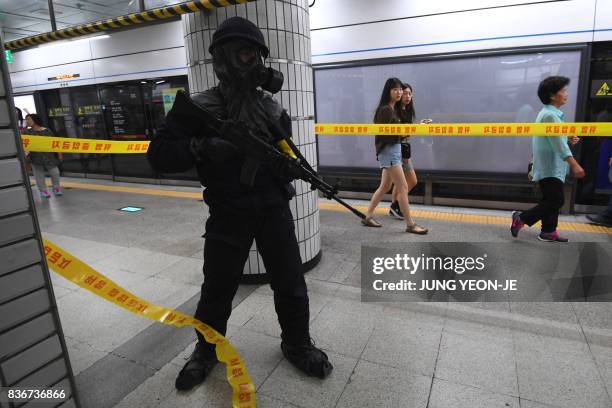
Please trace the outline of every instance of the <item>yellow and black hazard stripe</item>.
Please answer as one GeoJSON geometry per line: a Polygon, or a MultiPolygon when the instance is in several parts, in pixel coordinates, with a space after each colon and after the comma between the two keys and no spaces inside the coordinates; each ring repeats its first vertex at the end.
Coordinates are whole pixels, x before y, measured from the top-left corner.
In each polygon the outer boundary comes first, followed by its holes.
{"type": "Polygon", "coordinates": [[[15,51],[36,45],[60,40],[73,38],[100,32],[118,30],[131,26],[153,22],[167,19],[185,14],[201,11],[213,10],[219,8],[251,2],[257,0],[198,0],[162,7],[103,20],[92,22],[20,39],[8,42],[4,44],[5,49],[11,50],[15,51]]]}

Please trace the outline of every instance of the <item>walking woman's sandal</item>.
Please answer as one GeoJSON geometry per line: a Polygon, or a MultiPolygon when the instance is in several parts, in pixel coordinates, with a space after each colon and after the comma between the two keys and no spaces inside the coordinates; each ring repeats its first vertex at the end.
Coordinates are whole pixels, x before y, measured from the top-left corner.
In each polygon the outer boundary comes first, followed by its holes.
{"type": "Polygon", "coordinates": [[[412,226],[407,226],[405,232],[411,233],[419,235],[424,235],[428,233],[428,229],[424,228],[420,226],[415,223],[416,224],[410,225],[412,226]]]}
{"type": "Polygon", "coordinates": [[[370,227],[382,227],[382,224],[381,224],[372,217],[367,217],[363,219],[361,219],[361,223],[365,226],[370,227]]]}

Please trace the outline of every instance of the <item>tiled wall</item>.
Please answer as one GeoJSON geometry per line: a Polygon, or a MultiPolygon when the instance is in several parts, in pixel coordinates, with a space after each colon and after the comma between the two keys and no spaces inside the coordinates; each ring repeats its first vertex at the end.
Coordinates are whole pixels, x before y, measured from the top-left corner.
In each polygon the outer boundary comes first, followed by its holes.
{"type": "MultiPolygon", "coordinates": [[[[19,137],[15,129],[15,117],[6,64],[2,58],[0,62],[0,350],[0,387],[31,388],[54,387],[65,391],[63,402],[57,401],[53,405],[65,408],[78,406],[74,393],[74,383],[47,268],[42,250],[41,237],[31,194],[31,189],[23,167],[23,152],[18,146],[19,137]]],[[[0,45],[0,59],[5,53],[0,45]]]]}
{"type": "MultiPolygon", "coordinates": [[[[284,74],[285,81],[282,90],[274,97],[288,112],[292,119],[293,139],[305,157],[316,170],[317,165],[316,144],[313,127],[314,121],[314,97],[313,92],[308,5],[307,0],[260,0],[247,4],[222,8],[211,12],[190,14],[183,16],[183,26],[188,65],[189,88],[192,94],[197,94],[217,84],[212,65],[212,57],[208,51],[212,36],[219,23],[233,16],[240,16],[248,19],[257,25],[263,33],[271,52],[267,63],[284,74]]],[[[290,203],[296,226],[296,233],[299,243],[302,260],[305,263],[313,259],[320,251],[318,199],[316,191],[312,191],[302,180],[294,183],[298,194],[290,203]]],[[[256,275],[264,273],[264,267],[254,244],[248,261],[245,266],[245,275],[256,275]]]]}

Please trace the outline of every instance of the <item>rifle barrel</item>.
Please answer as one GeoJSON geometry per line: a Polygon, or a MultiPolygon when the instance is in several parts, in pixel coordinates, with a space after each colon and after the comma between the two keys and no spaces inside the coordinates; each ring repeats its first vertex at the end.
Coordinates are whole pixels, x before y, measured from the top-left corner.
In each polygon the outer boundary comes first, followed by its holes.
{"type": "Polygon", "coordinates": [[[335,195],[332,195],[331,198],[333,199],[343,206],[348,209],[354,214],[358,216],[359,218],[364,219],[366,218],[366,215],[361,212],[335,195]]]}

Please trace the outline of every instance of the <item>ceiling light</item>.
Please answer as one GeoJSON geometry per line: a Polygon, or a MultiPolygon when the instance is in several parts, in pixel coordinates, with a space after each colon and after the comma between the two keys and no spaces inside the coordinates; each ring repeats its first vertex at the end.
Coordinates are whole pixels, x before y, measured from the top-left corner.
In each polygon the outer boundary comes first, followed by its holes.
{"type": "Polygon", "coordinates": [[[110,35],[106,34],[102,35],[92,37],[82,39],[84,40],[88,40],[92,41],[102,39],[110,38],[110,35]]]}
{"type": "Polygon", "coordinates": [[[66,42],[62,41],[54,42],[49,44],[45,44],[38,46],[41,47],[48,48],[60,46],[68,44],[73,45],[80,42],[91,41],[93,41],[103,39],[110,38],[110,35],[104,34],[105,35],[101,35],[92,37],[82,38],[73,40],[69,40],[66,42]]]}

